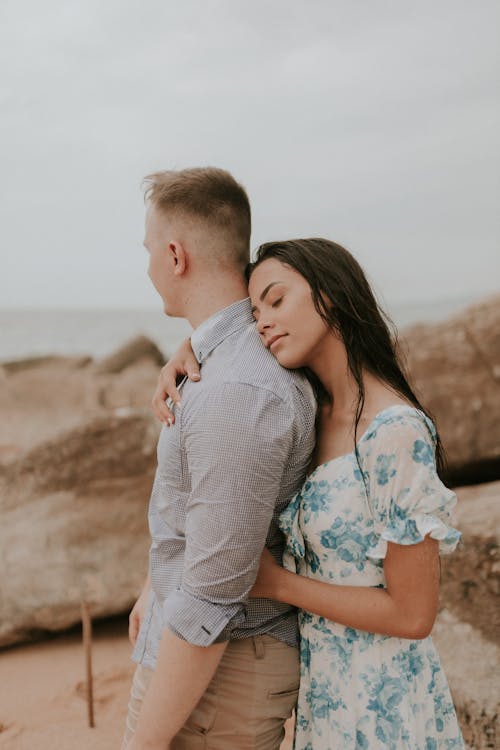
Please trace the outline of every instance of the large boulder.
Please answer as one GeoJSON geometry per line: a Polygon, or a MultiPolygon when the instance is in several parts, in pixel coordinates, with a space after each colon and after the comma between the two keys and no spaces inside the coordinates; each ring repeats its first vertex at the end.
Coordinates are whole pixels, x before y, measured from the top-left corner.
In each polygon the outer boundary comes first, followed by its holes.
{"type": "Polygon", "coordinates": [[[447,610],[442,610],[434,627],[432,635],[437,647],[450,687],[459,722],[467,747],[473,750],[489,750],[499,747],[500,735],[500,673],[498,667],[500,663],[500,648],[482,636],[481,632],[468,623],[461,622],[457,617],[447,610]]]}
{"type": "Polygon", "coordinates": [[[79,356],[69,357],[57,355],[46,355],[42,356],[36,356],[10,361],[1,362],[0,369],[6,374],[12,374],[39,368],[39,367],[49,365],[65,369],[78,369],[86,366],[92,363],[92,358],[88,356],[79,356]]]}
{"type": "Polygon", "coordinates": [[[164,355],[155,343],[143,335],[140,335],[127,342],[115,352],[101,360],[96,366],[96,372],[113,374],[121,372],[133,364],[141,360],[148,359],[160,367],[164,364],[165,360],[164,355]]]}
{"type": "Polygon", "coordinates": [[[148,411],[122,409],[116,414],[99,417],[44,443],[0,468],[0,548],[2,552],[2,572],[0,586],[0,645],[8,645],[27,638],[38,631],[57,631],[77,623],[80,618],[80,600],[89,600],[93,616],[106,616],[126,611],[134,601],[146,574],[149,540],[147,526],[147,508],[154,470],[158,428],[148,411]]]}
{"type": "Polygon", "coordinates": [[[434,416],[447,452],[450,478],[453,484],[471,484],[500,477],[500,294],[467,308],[445,322],[433,325],[418,325],[406,330],[401,339],[401,350],[406,357],[411,380],[434,416]]]}
{"type": "Polygon", "coordinates": [[[475,750],[497,747],[500,740],[500,615],[497,598],[500,592],[500,559],[499,550],[500,528],[500,481],[477,486],[457,489],[458,503],[455,515],[456,524],[463,536],[458,548],[453,554],[442,558],[442,570],[440,599],[442,608],[433,632],[450,685],[465,740],[475,750]]]}
{"type": "Polygon", "coordinates": [[[0,368],[0,462],[7,462],[42,444],[47,440],[52,440],[67,431],[121,407],[149,407],[158,376],[159,367],[151,357],[139,357],[117,374],[105,372],[98,373],[91,360],[80,358],[46,357],[20,362],[4,363],[0,368]]]}
{"type": "Polygon", "coordinates": [[[500,481],[477,486],[457,489],[458,501],[455,515],[458,528],[462,533],[462,539],[457,549],[453,554],[442,558],[441,602],[463,621],[471,624],[487,638],[500,644],[500,609],[498,605],[500,593],[500,481]]]}

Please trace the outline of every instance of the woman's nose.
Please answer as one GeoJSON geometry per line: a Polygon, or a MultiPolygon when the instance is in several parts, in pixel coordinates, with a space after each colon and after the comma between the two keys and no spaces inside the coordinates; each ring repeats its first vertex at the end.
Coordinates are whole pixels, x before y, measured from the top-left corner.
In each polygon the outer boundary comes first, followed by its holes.
{"type": "Polygon", "coordinates": [[[271,321],[265,315],[261,314],[257,323],[257,329],[258,333],[262,335],[265,331],[269,329],[272,325],[271,321]]]}

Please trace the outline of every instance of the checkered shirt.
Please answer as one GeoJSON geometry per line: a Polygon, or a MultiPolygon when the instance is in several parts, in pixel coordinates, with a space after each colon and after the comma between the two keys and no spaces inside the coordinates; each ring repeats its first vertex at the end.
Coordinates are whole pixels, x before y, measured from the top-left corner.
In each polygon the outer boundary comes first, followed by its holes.
{"type": "Polygon", "coordinates": [[[192,644],[206,646],[216,642],[266,633],[291,645],[298,643],[295,608],[267,599],[249,599],[248,595],[256,578],[261,551],[265,543],[277,559],[281,559],[283,538],[277,527],[277,517],[298,490],[304,478],[314,443],[315,400],[311,387],[302,374],[282,368],[262,344],[257,334],[248,298],[235,303],[212,317],[192,333],[191,344],[202,367],[200,383],[185,382],[181,404],[176,410],[175,425],[162,430],[158,445],[158,464],[149,507],[149,525],[152,539],[150,558],[152,588],[132,659],[154,669],[164,627],[192,644]]]}

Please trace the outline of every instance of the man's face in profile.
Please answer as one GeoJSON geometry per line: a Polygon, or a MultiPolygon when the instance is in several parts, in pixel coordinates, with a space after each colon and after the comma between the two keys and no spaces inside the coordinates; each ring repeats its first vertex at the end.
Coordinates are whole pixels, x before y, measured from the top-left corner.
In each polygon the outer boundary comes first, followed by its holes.
{"type": "Polygon", "coordinates": [[[169,219],[150,203],[146,213],[144,246],[149,254],[148,274],[156,290],[163,301],[165,314],[175,316],[175,279],[174,275],[175,265],[175,259],[172,252],[170,239],[171,233],[169,219]]]}

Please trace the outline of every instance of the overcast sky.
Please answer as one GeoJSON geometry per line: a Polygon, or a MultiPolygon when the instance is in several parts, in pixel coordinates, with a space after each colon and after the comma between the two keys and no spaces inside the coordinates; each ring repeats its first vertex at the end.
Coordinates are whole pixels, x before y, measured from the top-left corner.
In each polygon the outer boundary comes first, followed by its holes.
{"type": "Polygon", "coordinates": [[[482,295],[500,288],[500,74],[499,51],[500,6],[496,0],[391,0],[300,0],[43,0],[2,0],[0,7],[1,127],[0,147],[2,171],[0,307],[158,307],[158,301],[146,275],[141,178],[152,170],[211,164],[229,169],[247,188],[253,205],[253,248],[265,240],[298,236],[323,235],[345,244],[363,264],[378,291],[391,303],[482,295]]]}

